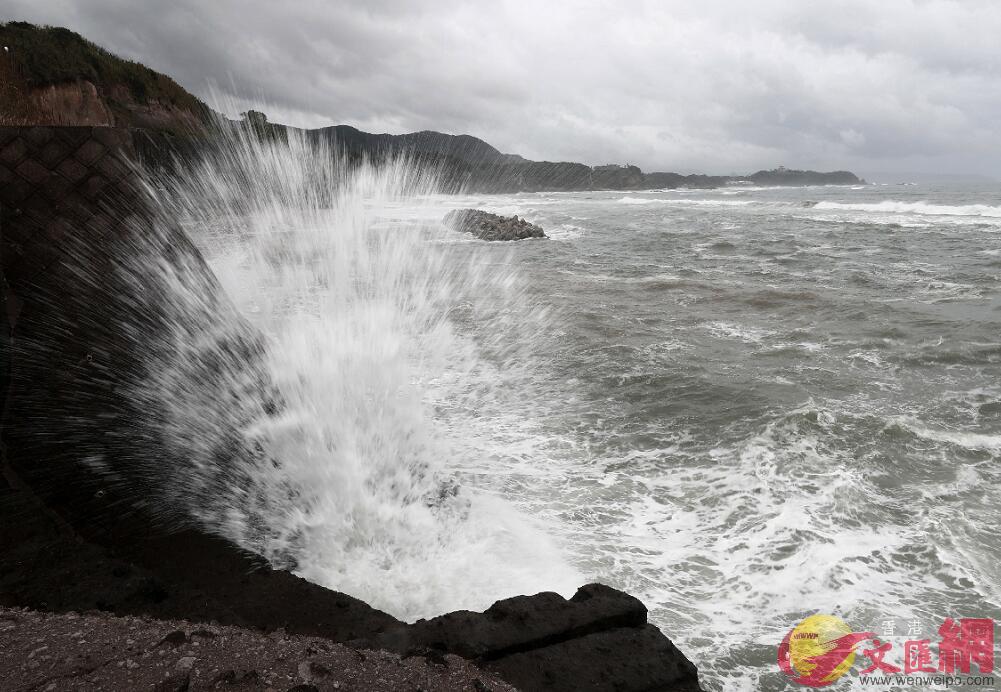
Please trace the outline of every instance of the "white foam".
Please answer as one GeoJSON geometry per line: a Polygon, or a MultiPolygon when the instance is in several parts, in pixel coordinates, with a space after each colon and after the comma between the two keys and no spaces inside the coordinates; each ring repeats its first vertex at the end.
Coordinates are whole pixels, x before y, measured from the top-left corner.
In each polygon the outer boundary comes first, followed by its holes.
{"type": "Polygon", "coordinates": [[[1001,435],[995,435],[959,430],[946,430],[930,427],[912,417],[897,417],[890,420],[898,425],[925,439],[955,445],[971,451],[980,451],[1001,452],[1001,435]]]}
{"type": "Polygon", "coordinates": [[[813,208],[819,210],[846,211],[857,211],[890,214],[909,214],[939,216],[966,216],[996,218],[1001,218],[1001,206],[993,206],[980,204],[966,205],[942,205],[922,201],[912,202],[885,200],[877,203],[846,203],[823,201],[817,203],[813,208]]]}
{"type": "Polygon", "coordinates": [[[562,241],[573,240],[577,239],[583,236],[586,230],[584,227],[575,224],[566,223],[548,227],[544,229],[550,239],[562,241]]]}
{"type": "Polygon", "coordinates": [[[623,197],[617,201],[622,204],[638,205],[657,204],[685,206],[723,207],[730,206],[734,207],[751,205],[755,203],[753,200],[730,200],[690,199],[686,198],[678,199],[647,198],[623,197]]]}
{"type": "MultiPolygon", "coordinates": [[[[189,467],[176,469],[171,496],[182,500],[199,497],[189,510],[206,527],[280,564],[292,561],[309,580],[352,594],[401,618],[414,619],[462,608],[483,609],[499,598],[544,590],[570,591],[583,582],[536,518],[528,519],[510,503],[456,480],[464,455],[480,453],[437,403],[472,409],[488,392],[466,389],[471,373],[485,367],[483,351],[502,361],[522,359],[533,340],[521,330],[542,328],[530,320],[510,315],[510,304],[528,300],[509,263],[480,260],[475,245],[446,242],[453,235],[440,227],[441,209],[427,190],[431,184],[404,161],[348,167],[335,151],[309,143],[293,130],[286,145],[237,134],[224,150],[160,195],[172,215],[183,222],[207,255],[226,292],[241,312],[267,337],[263,363],[277,411],[267,412],[252,396],[234,403],[214,401],[219,388],[188,375],[185,357],[162,364],[146,385],[145,401],[166,400],[172,424],[158,431],[188,455],[189,467]],[[475,341],[456,327],[460,320],[490,319],[492,333],[475,341]],[[247,420],[232,420],[228,410],[245,406],[247,420]],[[224,444],[236,431],[240,444],[224,444]]],[[[181,355],[216,358],[238,372],[244,364],[206,334],[202,344],[181,355]]],[[[201,299],[178,282],[167,293],[183,326],[201,299]]]]}
{"type": "Polygon", "coordinates": [[[718,321],[707,325],[707,329],[715,336],[719,338],[735,339],[748,343],[759,343],[769,336],[775,333],[769,330],[726,322],[718,321]]]}

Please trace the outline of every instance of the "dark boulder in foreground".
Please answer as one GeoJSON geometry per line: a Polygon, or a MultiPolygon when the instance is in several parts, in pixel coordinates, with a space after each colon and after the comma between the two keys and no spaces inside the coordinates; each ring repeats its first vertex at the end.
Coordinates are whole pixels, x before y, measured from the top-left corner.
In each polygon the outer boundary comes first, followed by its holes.
{"type": "Polygon", "coordinates": [[[544,229],[516,216],[506,217],[474,209],[459,209],[449,212],[444,218],[443,223],[460,232],[468,232],[480,239],[490,241],[498,241],[519,240],[531,238],[546,238],[544,229]]]}
{"type": "Polygon", "coordinates": [[[435,651],[459,654],[521,689],[575,692],[609,690],[666,690],[692,692],[700,690],[696,668],[657,627],[647,622],[647,608],[636,598],[600,583],[582,586],[570,600],[550,592],[514,597],[496,602],[484,612],[459,611],[415,623],[404,629],[390,630],[376,640],[378,647],[404,654],[435,651]]]}

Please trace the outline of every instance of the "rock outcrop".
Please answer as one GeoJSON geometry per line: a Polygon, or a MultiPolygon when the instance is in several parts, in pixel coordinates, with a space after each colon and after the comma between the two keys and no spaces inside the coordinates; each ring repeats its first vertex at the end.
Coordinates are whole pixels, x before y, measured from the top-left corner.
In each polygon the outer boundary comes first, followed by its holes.
{"type": "Polygon", "coordinates": [[[815,171],[787,169],[782,167],[771,170],[762,170],[748,176],[747,180],[757,185],[774,186],[787,186],[792,187],[822,185],[857,185],[865,182],[854,174],[848,171],[819,172],[815,171]]]}
{"type": "Polygon", "coordinates": [[[482,240],[491,241],[505,241],[547,237],[542,228],[516,216],[506,217],[474,209],[459,209],[448,212],[443,220],[444,224],[459,232],[470,233],[482,240]]]}
{"type": "Polygon", "coordinates": [[[435,651],[455,653],[472,660],[521,689],[575,692],[607,690],[699,690],[696,667],[654,626],[647,623],[647,609],[638,599],[602,584],[590,584],[580,588],[569,601],[552,592],[497,601],[483,613],[461,611],[418,622],[403,630],[392,630],[376,640],[381,647],[402,653],[435,651]],[[606,661],[593,657],[597,650],[608,653],[606,661]]]}
{"type": "Polygon", "coordinates": [[[607,164],[609,165],[595,166],[592,170],[590,189],[640,189],[647,186],[645,176],[639,167],[631,165],[625,165],[607,164]]]}
{"type": "MultiPolygon", "coordinates": [[[[268,632],[278,631],[424,658],[435,666],[454,653],[492,671],[500,678],[528,690],[695,690],[698,684],[693,667],[660,631],[646,622],[645,608],[634,598],[600,585],[585,586],[569,601],[550,593],[501,601],[482,614],[459,612],[409,626],[351,596],[312,584],[200,528],[166,503],[155,501],[172,469],[185,462],[186,452],[149,433],[142,423],[161,414],[154,400],[143,406],[127,394],[149,371],[152,346],[159,331],[172,325],[149,263],[178,269],[175,278],[189,282],[214,322],[232,310],[193,243],[178,228],[158,218],[145,197],[133,159],[151,154],[161,140],[136,130],[101,127],[0,127],[0,267],[3,273],[2,426],[0,432],[0,605],[58,612],[99,610],[111,614],[218,623],[268,632]]],[[[235,408],[268,396],[266,383],[257,375],[261,338],[234,318],[218,337],[249,384],[238,392],[218,359],[192,362],[193,371],[219,386],[219,405],[235,408]]],[[[222,459],[243,452],[235,439],[213,451],[222,459]]],[[[531,224],[507,220],[516,231],[531,224]]]]}

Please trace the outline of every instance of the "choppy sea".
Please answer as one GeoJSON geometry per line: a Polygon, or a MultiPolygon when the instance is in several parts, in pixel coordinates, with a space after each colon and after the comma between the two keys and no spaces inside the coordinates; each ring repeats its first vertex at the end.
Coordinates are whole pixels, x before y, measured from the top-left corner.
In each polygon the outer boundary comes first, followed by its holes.
{"type": "Polygon", "coordinates": [[[534,376],[512,384],[526,401],[527,420],[516,411],[496,412],[486,423],[490,454],[467,468],[468,482],[490,489],[531,514],[545,516],[580,573],[633,592],[651,606],[651,617],[698,665],[708,690],[789,689],[776,664],[776,647],[789,627],[814,612],[836,614],[855,629],[880,632],[900,649],[903,639],[937,638],[943,618],[1001,616],[1001,187],[970,184],[609,192],[466,197],[460,204],[521,216],[544,226],[552,240],[487,249],[517,265],[523,282],[549,310],[553,340],[537,357],[534,376]]]}
{"type": "MultiPolygon", "coordinates": [[[[283,403],[281,415],[265,414],[244,433],[272,462],[247,471],[257,487],[239,489],[223,508],[201,508],[199,515],[216,530],[264,554],[293,554],[300,574],[410,620],[461,608],[483,609],[498,598],[601,581],[641,597],[655,622],[697,665],[708,690],[785,690],[790,686],[776,664],[778,644],[794,624],[813,613],[836,614],[856,631],[877,631],[900,649],[905,638],[936,640],[944,618],[1001,617],[1001,188],[994,184],[768,188],[445,196],[421,193],[404,171],[363,170],[330,201],[302,193],[330,158],[300,145],[290,151],[249,151],[193,175],[189,188],[173,191],[181,216],[240,312],[267,336],[270,375],[283,403]],[[440,227],[445,212],[461,206],[520,216],[543,226],[551,239],[488,244],[440,227]],[[223,204],[205,205],[203,198],[228,196],[223,204]],[[227,178],[238,163],[248,174],[227,178]]],[[[201,407],[186,414],[207,430],[213,413],[201,407]]]]}

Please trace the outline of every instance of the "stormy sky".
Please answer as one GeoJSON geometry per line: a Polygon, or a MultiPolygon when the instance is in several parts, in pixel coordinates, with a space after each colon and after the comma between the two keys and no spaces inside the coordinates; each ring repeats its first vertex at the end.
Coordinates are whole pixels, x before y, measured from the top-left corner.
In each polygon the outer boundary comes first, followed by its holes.
{"type": "Polygon", "coordinates": [[[114,52],[169,74],[186,88],[216,104],[233,114],[249,105],[263,108],[274,121],[310,127],[346,122],[368,131],[398,133],[426,129],[477,135],[504,151],[542,160],[633,163],[647,170],[728,173],[778,166],[899,172],[977,173],[1001,178],[1001,3],[997,0],[840,0],[834,3],[799,0],[514,1],[464,2],[276,0],[2,0],[0,17],[69,27],[114,52]]]}

